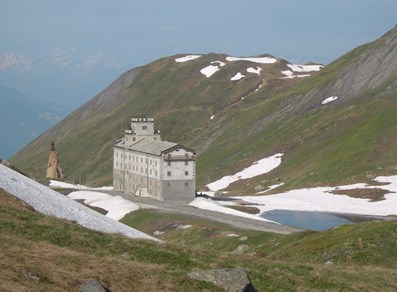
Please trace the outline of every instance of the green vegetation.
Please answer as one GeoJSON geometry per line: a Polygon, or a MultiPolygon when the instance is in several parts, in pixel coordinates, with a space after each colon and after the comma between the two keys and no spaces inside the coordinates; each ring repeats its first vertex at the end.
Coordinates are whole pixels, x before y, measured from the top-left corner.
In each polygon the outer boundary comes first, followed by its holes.
{"type": "Polygon", "coordinates": [[[255,287],[261,291],[322,290],[350,290],[381,291],[397,289],[397,281],[395,243],[397,239],[397,222],[370,222],[344,226],[325,232],[305,232],[286,236],[242,230],[189,217],[170,215],[144,210],[132,213],[124,218],[124,222],[151,233],[171,224],[192,224],[188,229],[168,228],[160,237],[165,243],[159,244],[143,241],[131,240],[118,235],[108,235],[85,229],[73,223],[38,214],[2,190],[0,196],[0,267],[2,271],[0,278],[0,289],[7,291],[22,291],[29,290],[52,291],[57,290],[77,291],[80,284],[91,277],[95,277],[110,291],[127,291],[144,289],[150,291],[166,290],[177,291],[222,291],[211,284],[190,279],[186,274],[196,269],[231,268],[244,268],[248,273],[255,287]],[[235,249],[242,244],[247,245],[251,248],[244,254],[235,253],[235,249]],[[239,241],[242,236],[248,237],[245,241],[239,241]],[[236,234],[236,238],[227,235],[236,234]]]}
{"type": "Polygon", "coordinates": [[[214,60],[225,61],[225,55],[209,54],[185,63],[175,63],[176,56],[161,59],[140,68],[127,72],[104,92],[70,115],[63,121],[34,141],[14,157],[11,162],[36,179],[43,181],[51,139],[55,140],[62,166],[69,179],[99,185],[112,184],[112,144],[122,136],[132,116],[147,116],[155,118],[156,125],[161,131],[164,140],[178,142],[196,150],[198,156],[196,172],[198,189],[204,188],[206,184],[226,175],[239,171],[256,160],[279,152],[284,153],[282,165],[268,174],[245,181],[241,181],[231,186],[231,194],[253,193],[255,185],[261,184],[265,187],[276,181],[285,181],[284,188],[291,188],[365,181],[376,175],[394,174],[397,168],[397,146],[395,117],[397,113],[396,94],[396,69],[382,63],[382,59],[370,59],[388,53],[391,60],[396,52],[395,36],[397,30],[393,30],[377,41],[358,47],[335,61],[309,78],[280,79],[280,71],[286,69],[284,59],[272,64],[263,65],[262,75],[251,74],[239,81],[231,82],[230,78],[239,71],[243,72],[254,63],[240,61],[228,63],[209,79],[199,72],[214,60]],[[339,95],[339,99],[328,105],[321,105],[322,100],[332,95],[339,95]],[[261,90],[255,91],[261,83],[261,90]]]}

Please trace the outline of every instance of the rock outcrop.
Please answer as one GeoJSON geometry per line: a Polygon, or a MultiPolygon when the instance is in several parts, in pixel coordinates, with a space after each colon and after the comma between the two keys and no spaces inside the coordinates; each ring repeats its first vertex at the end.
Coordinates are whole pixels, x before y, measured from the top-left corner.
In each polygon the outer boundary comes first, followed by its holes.
{"type": "Polygon", "coordinates": [[[224,289],[229,292],[252,292],[256,291],[247,274],[245,270],[239,269],[216,269],[212,270],[205,270],[195,271],[188,274],[189,277],[197,280],[209,282],[224,289]]]}
{"type": "Polygon", "coordinates": [[[57,179],[64,178],[64,176],[62,170],[55,147],[55,146],[53,141],[51,144],[51,149],[47,166],[46,177],[47,178],[53,179],[57,179]]]}

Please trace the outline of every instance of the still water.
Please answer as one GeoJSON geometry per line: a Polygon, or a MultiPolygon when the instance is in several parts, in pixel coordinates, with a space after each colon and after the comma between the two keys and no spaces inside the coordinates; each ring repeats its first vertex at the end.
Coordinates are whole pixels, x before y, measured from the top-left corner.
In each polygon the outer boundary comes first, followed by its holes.
{"type": "Polygon", "coordinates": [[[319,231],[323,231],[336,226],[349,223],[354,223],[354,222],[343,217],[328,213],[318,212],[292,211],[286,210],[273,210],[262,214],[261,217],[270,220],[275,221],[282,224],[287,225],[313,230],[319,231]]]}

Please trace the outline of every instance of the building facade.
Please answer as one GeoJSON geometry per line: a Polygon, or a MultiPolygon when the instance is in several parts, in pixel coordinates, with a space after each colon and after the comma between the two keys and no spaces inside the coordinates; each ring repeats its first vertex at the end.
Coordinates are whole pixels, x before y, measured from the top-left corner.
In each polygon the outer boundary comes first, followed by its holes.
{"type": "Polygon", "coordinates": [[[195,165],[196,155],[193,150],[178,144],[161,140],[160,132],[154,129],[154,118],[131,118],[130,129],[125,130],[125,137],[116,141],[113,148],[113,186],[115,190],[138,196],[149,197],[162,201],[191,202],[195,197],[196,186],[195,179],[195,165]]]}

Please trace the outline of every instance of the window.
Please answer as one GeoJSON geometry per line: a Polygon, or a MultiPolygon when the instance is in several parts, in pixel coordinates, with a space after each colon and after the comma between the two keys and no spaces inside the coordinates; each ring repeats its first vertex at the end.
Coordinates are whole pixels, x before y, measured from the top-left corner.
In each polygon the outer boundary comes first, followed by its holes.
{"type": "Polygon", "coordinates": [[[185,176],[188,176],[189,175],[188,171],[185,171],[185,176]]]}
{"type": "Polygon", "coordinates": [[[167,176],[171,176],[171,171],[168,171],[167,174],[167,176]]]}
{"type": "Polygon", "coordinates": [[[147,126],[145,124],[143,127],[142,125],[142,130],[147,130],[147,126]]]}
{"type": "Polygon", "coordinates": [[[136,140],[135,136],[134,138],[133,136],[132,141],[135,142],[136,140]]]}
{"type": "Polygon", "coordinates": [[[188,161],[185,161],[185,165],[188,166],[188,161]]]}
{"type": "Polygon", "coordinates": [[[185,187],[188,187],[188,182],[185,182],[185,187]]]}
{"type": "Polygon", "coordinates": [[[171,162],[169,161],[167,162],[168,166],[171,166],[171,162]]]}
{"type": "Polygon", "coordinates": [[[171,183],[169,181],[167,184],[168,187],[171,187],[171,183]]]}

